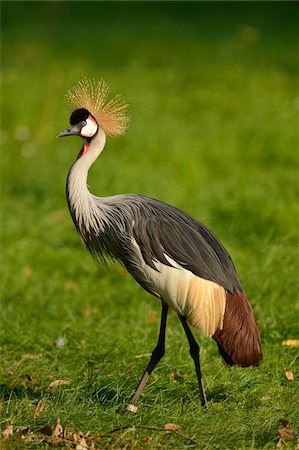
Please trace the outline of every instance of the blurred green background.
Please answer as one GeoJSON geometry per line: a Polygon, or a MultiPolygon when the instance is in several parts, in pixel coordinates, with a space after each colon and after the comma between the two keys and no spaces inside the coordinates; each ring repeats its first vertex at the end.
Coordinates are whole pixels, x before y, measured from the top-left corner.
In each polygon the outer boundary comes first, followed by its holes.
{"type": "MultiPolygon", "coordinates": [[[[256,438],[259,446],[273,445],[278,417],[289,414],[288,401],[293,395],[295,384],[285,383],[284,369],[297,364],[298,350],[281,346],[282,339],[298,337],[298,124],[299,99],[298,78],[298,2],[62,2],[2,2],[2,120],[1,124],[2,206],[2,349],[5,361],[2,371],[4,393],[3,424],[28,422],[34,402],[43,396],[42,386],[46,386],[54,374],[74,379],[88,361],[101,362],[108,372],[104,371],[103,384],[110,382],[115,390],[129,397],[147,360],[134,359],[134,354],[149,352],[155,345],[160,309],[158,302],[144,292],[119,268],[108,272],[95,266],[77,236],[67,210],[64,185],[68,169],[80,149],[79,139],[55,139],[57,132],[68,125],[69,113],[64,106],[64,92],[82,77],[104,78],[111,86],[112,93],[122,92],[130,104],[131,126],[126,136],[108,140],[105,151],[91,170],[89,184],[94,195],[107,195],[129,192],[146,194],[176,205],[202,221],[221,239],[232,255],[242,282],[253,305],[261,328],[265,357],[259,372],[236,370],[230,420],[239,431],[239,445],[249,446],[256,438]],[[260,376],[258,387],[247,392],[260,398],[272,379],[276,402],[269,405],[253,404],[251,421],[245,429],[242,402],[238,397],[244,379],[249,383],[260,376]],[[22,365],[8,376],[10,366],[24,354],[43,354],[43,361],[31,363],[39,393],[30,397],[22,365]],[[65,336],[69,345],[59,350],[52,344],[57,336],[65,336]],[[16,386],[22,386],[21,394],[16,394],[16,386]],[[254,423],[264,416],[266,423],[254,423]]],[[[185,387],[176,386],[172,420],[185,420],[196,429],[201,425],[196,400],[184,410],[176,406],[185,396],[196,397],[194,374],[176,318],[170,317],[168,355],[143,397],[153,421],[164,420],[169,380],[163,374],[174,366],[191,372],[185,387]],[[184,348],[178,356],[173,350],[180,345],[184,348]],[[154,407],[158,391],[161,404],[154,407]]],[[[48,423],[60,414],[69,423],[82,429],[106,429],[114,421],[120,399],[115,393],[115,404],[100,403],[97,396],[87,419],[84,402],[72,391],[48,401],[53,403],[40,420],[48,423]],[[79,403],[75,410],[62,406],[79,403]]],[[[220,368],[213,343],[196,335],[202,345],[203,367],[211,402],[216,401],[219,385],[225,392],[227,377],[220,368]]],[[[217,445],[222,424],[213,418],[214,435],[210,429],[202,440],[217,445]]],[[[234,436],[227,436],[226,448],[232,448],[234,436]]],[[[222,422],[226,412],[222,408],[217,413],[222,422]]],[[[85,401],[91,402],[88,390],[85,401]]]]}

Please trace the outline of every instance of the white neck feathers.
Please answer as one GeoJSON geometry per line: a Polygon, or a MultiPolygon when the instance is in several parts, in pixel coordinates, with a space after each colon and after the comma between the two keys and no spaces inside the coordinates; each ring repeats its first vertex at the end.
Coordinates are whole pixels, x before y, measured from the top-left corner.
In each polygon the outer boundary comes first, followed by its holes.
{"type": "MultiPolygon", "coordinates": [[[[86,229],[88,232],[91,228],[98,229],[99,225],[95,219],[96,214],[93,214],[97,207],[88,189],[87,182],[88,172],[90,167],[104,149],[106,140],[106,136],[103,130],[99,129],[97,135],[92,140],[87,151],[74,162],[68,174],[67,181],[67,197],[69,205],[73,218],[80,230],[86,229]]],[[[88,145],[86,141],[84,145],[88,145]]]]}

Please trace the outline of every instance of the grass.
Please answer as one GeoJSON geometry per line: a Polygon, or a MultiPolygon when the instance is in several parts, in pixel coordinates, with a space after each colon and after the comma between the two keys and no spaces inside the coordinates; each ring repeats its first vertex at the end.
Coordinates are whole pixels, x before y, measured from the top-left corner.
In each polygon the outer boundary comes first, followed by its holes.
{"type": "MultiPolygon", "coordinates": [[[[297,43],[298,3],[140,3],[66,2],[2,2],[2,9],[2,194],[1,382],[2,398],[0,413],[3,431],[10,425],[28,428],[38,440],[23,441],[20,433],[1,440],[3,448],[47,448],[49,443],[41,441],[39,432],[59,419],[66,430],[105,436],[95,444],[102,448],[203,448],[208,449],[255,448],[276,448],[283,419],[289,421],[287,427],[298,433],[299,420],[295,402],[298,397],[298,347],[281,345],[284,339],[298,339],[298,55],[297,43]],[[202,368],[209,402],[207,414],[200,407],[194,371],[184,336],[175,314],[170,315],[167,332],[167,353],[153,374],[139,402],[137,415],[124,414],[122,409],[132,394],[156,341],[160,311],[159,302],[147,294],[119,267],[106,271],[95,266],[76,234],[67,210],[64,191],[65,176],[80,147],[77,139],[55,140],[56,133],[67,126],[68,114],[63,105],[63,92],[83,75],[106,78],[115,91],[123,92],[131,104],[132,126],[125,137],[108,140],[106,151],[91,170],[89,181],[93,192],[99,195],[133,192],[156,197],[182,208],[208,225],[227,247],[235,262],[242,282],[252,303],[261,329],[264,358],[259,368],[225,370],[220,363],[214,342],[195,334],[201,346],[202,368]],[[172,431],[161,431],[168,422],[182,427],[172,431]],[[71,382],[49,389],[49,384],[57,379],[71,382]],[[34,413],[40,399],[45,407],[34,419],[34,413]],[[295,373],[294,382],[285,377],[285,368],[295,373]],[[63,338],[61,348],[54,343],[63,338]]],[[[284,440],[285,448],[295,448],[295,439],[284,440]]]]}

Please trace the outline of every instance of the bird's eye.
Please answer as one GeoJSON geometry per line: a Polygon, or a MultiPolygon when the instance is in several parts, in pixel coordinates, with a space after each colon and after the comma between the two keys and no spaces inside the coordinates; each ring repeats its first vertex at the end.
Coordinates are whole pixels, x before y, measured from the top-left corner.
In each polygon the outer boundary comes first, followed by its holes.
{"type": "Polygon", "coordinates": [[[87,125],[87,122],[86,121],[82,121],[81,124],[82,128],[83,127],[87,125]]]}

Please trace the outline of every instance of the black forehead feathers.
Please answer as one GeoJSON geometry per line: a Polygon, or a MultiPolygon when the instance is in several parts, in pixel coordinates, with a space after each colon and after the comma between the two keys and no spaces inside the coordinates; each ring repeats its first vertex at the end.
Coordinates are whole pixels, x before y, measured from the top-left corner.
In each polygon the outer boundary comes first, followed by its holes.
{"type": "Polygon", "coordinates": [[[74,111],[71,115],[70,120],[70,124],[73,125],[74,125],[78,123],[87,119],[90,114],[88,110],[83,108],[82,108],[74,111]]]}

